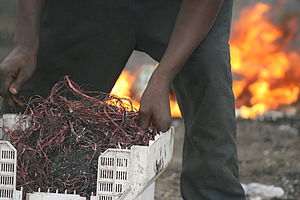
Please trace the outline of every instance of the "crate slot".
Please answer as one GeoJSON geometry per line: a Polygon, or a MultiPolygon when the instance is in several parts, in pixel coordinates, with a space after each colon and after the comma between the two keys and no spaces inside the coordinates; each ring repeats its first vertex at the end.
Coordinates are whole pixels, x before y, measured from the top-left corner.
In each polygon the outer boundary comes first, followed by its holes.
{"type": "Polygon", "coordinates": [[[14,172],[14,164],[8,163],[1,163],[1,172],[14,172]]]}
{"type": "Polygon", "coordinates": [[[117,158],[116,162],[117,160],[117,167],[128,167],[128,159],[124,158],[117,158]]]}
{"type": "Polygon", "coordinates": [[[99,196],[99,200],[113,200],[113,197],[109,196],[99,196]]]}
{"type": "Polygon", "coordinates": [[[13,196],[14,190],[12,189],[0,189],[0,198],[12,198],[13,196]]]}
{"type": "Polygon", "coordinates": [[[15,158],[15,154],[14,151],[4,150],[2,150],[1,154],[1,158],[4,159],[14,159],[15,158]]]}
{"type": "Polygon", "coordinates": [[[114,158],[108,157],[102,157],[101,159],[101,163],[100,161],[101,166],[114,166],[114,158]]]}
{"type": "Polygon", "coordinates": [[[13,185],[14,183],[14,178],[10,176],[0,176],[0,184],[3,185],[13,185]]]}
{"type": "Polygon", "coordinates": [[[116,179],[123,180],[127,180],[127,172],[123,171],[117,171],[116,174],[116,179]]]}
{"type": "Polygon", "coordinates": [[[122,189],[123,185],[121,184],[116,184],[116,192],[121,193],[122,193],[123,190],[122,189]]]}
{"type": "Polygon", "coordinates": [[[111,170],[100,170],[100,178],[107,179],[113,179],[113,171],[111,170]]]}
{"type": "Polygon", "coordinates": [[[113,190],[113,183],[100,183],[99,191],[104,192],[112,192],[113,190]]]}

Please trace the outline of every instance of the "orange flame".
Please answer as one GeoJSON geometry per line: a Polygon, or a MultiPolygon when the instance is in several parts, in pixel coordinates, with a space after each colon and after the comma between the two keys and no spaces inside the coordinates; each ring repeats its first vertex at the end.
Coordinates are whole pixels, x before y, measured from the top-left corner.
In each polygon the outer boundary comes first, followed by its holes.
{"type": "Polygon", "coordinates": [[[138,110],[139,106],[139,102],[135,101],[137,100],[132,99],[131,88],[135,81],[135,77],[128,71],[123,71],[121,75],[120,75],[111,92],[112,95],[115,95],[119,97],[131,99],[133,107],[138,110]]]}
{"type": "Polygon", "coordinates": [[[281,106],[293,103],[298,100],[300,91],[299,79],[300,71],[300,55],[298,51],[288,49],[296,32],[297,26],[297,20],[293,17],[289,18],[284,27],[273,24],[266,16],[267,12],[271,9],[270,5],[261,3],[257,3],[256,5],[243,11],[239,20],[234,24],[232,37],[230,42],[231,46],[232,67],[235,77],[233,89],[236,96],[237,106],[240,110],[240,116],[246,118],[253,118],[258,115],[260,115],[269,110],[277,109],[281,106]]]}

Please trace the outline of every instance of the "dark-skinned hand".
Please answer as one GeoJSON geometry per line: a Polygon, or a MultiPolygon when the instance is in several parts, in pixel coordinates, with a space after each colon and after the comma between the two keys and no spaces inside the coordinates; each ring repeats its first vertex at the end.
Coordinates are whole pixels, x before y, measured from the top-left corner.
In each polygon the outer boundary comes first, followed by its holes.
{"type": "Polygon", "coordinates": [[[36,68],[36,54],[26,48],[16,47],[9,54],[0,64],[0,94],[11,106],[14,102],[14,95],[19,93],[23,84],[31,77],[34,72],[36,68]]]}
{"type": "Polygon", "coordinates": [[[159,74],[156,69],[153,74],[141,98],[140,104],[139,115],[139,126],[144,129],[148,128],[150,123],[156,127],[159,130],[163,132],[167,131],[170,127],[171,123],[171,119],[170,104],[169,95],[170,83],[159,74]]]}

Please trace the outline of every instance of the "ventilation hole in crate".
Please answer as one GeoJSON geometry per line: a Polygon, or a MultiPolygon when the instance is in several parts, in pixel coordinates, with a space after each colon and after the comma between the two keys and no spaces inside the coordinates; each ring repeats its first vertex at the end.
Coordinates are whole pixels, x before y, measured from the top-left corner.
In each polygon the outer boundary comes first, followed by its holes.
{"type": "Polygon", "coordinates": [[[113,183],[100,183],[99,191],[102,192],[112,192],[113,190],[113,183]]]}
{"type": "Polygon", "coordinates": [[[113,200],[113,197],[109,196],[99,196],[99,200],[113,200]]]}
{"type": "Polygon", "coordinates": [[[108,157],[101,157],[100,161],[101,159],[101,166],[114,166],[114,158],[108,157]]]}
{"type": "Polygon", "coordinates": [[[116,192],[117,192],[121,193],[122,191],[122,184],[116,184],[116,192]]]}
{"type": "Polygon", "coordinates": [[[14,151],[4,150],[3,150],[1,154],[1,158],[4,159],[14,159],[15,158],[15,154],[14,151]]]}
{"type": "Polygon", "coordinates": [[[116,163],[117,161],[117,166],[120,167],[127,167],[128,165],[128,159],[124,158],[117,158],[116,163]]]}
{"type": "Polygon", "coordinates": [[[100,178],[107,179],[113,179],[113,171],[111,170],[101,170],[100,173],[100,178]]]}
{"type": "Polygon", "coordinates": [[[116,174],[116,179],[123,180],[127,180],[127,172],[121,171],[117,171],[116,174]]]}
{"type": "Polygon", "coordinates": [[[1,166],[1,172],[14,172],[14,164],[6,163],[2,163],[1,166]]]}
{"type": "Polygon", "coordinates": [[[0,198],[12,198],[13,196],[13,190],[5,189],[0,189],[0,198]]]}
{"type": "Polygon", "coordinates": [[[14,179],[13,177],[4,176],[0,176],[0,184],[5,185],[13,185],[14,179]]]}

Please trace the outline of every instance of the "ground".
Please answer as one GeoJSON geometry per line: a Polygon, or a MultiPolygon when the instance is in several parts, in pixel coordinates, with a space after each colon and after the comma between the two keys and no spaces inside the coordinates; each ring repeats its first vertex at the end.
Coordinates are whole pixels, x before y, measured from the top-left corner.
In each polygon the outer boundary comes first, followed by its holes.
{"type": "MultiPolygon", "coordinates": [[[[282,121],[279,122],[243,120],[238,120],[238,147],[240,170],[240,176],[241,182],[245,183],[256,182],[278,186],[282,187],[286,193],[284,197],[280,200],[300,200],[300,163],[299,159],[300,153],[300,136],[296,128],[292,128],[288,123],[282,121]]],[[[179,185],[181,168],[181,153],[184,134],[183,122],[180,120],[175,120],[176,131],[175,136],[175,144],[174,159],[167,169],[156,182],[156,200],[181,200],[179,185]]]]}

